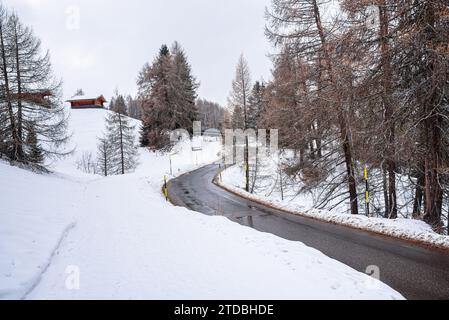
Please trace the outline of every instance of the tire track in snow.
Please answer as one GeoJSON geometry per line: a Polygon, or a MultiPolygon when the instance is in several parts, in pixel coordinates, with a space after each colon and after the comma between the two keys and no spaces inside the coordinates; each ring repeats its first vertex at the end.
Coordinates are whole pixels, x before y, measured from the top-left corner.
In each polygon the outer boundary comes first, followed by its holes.
{"type": "Polygon", "coordinates": [[[72,222],[65,228],[55,247],[47,262],[39,273],[34,278],[30,280],[30,284],[28,288],[24,294],[19,300],[27,300],[28,296],[38,287],[43,277],[50,267],[53,261],[57,255],[63,243],[67,238],[69,234],[76,226],[76,222],[72,222]]]}

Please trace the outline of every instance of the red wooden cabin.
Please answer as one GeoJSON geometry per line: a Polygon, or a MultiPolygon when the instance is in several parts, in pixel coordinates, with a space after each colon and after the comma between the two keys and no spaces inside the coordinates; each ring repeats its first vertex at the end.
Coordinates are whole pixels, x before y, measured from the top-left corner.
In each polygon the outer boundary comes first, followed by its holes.
{"type": "Polygon", "coordinates": [[[74,109],[103,109],[104,107],[104,103],[106,103],[107,102],[103,95],[101,95],[95,98],[90,98],[82,96],[78,97],[74,97],[66,101],[71,104],[71,108],[74,109]]]}

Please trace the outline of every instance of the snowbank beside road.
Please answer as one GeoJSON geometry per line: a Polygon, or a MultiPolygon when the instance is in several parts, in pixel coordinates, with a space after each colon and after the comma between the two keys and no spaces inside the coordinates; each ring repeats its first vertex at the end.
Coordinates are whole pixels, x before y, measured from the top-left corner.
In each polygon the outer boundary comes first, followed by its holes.
{"type": "Polygon", "coordinates": [[[331,223],[343,225],[363,230],[416,242],[426,245],[446,250],[449,250],[449,236],[440,235],[433,231],[431,227],[423,221],[401,218],[393,220],[381,218],[369,217],[360,215],[355,216],[345,213],[340,213],[336,211],[319,210],[314,208],[313,199],[307,195],[297,196],[282,200],[276,193],[265,194],[253,194],[245,192],[244,187],[244,180],[242,170],[239,166],[233,166],[222,172],[221,176],[222,180],[218,179],[217,184],[226,189],[247,198],[288,212],[294,214],[308,217],[331,223]]]}
{"type": "Polygon", "coordinates": [[[172,206],[163,199],[160,190],[163,176],[170,173],[170,157],[174,176],[218,159],[221,147],[219,142],[204,143],[202,152],[194,153],[188,142],[182,143],[171,156],[158,154],[140,149],[140,167],[132,174],[104,178],[79,172],[74,164],[82,152],[95,152],[96,138],[103,132],[106,110],[81,110],[72,111],[71,126],[74,133],[73,142],[78,149],[73,156],[53,165],[55,173],[50,175],[39,175],[0,163],[0,299],[289,299],[402,299],[401,295],[382,283],[352,269],[300,243],[288,241],[241,226],[221,217],[210,217],[172,206]],[[77,276],[77,281],[68,283],[68,277],[77,276]]]}

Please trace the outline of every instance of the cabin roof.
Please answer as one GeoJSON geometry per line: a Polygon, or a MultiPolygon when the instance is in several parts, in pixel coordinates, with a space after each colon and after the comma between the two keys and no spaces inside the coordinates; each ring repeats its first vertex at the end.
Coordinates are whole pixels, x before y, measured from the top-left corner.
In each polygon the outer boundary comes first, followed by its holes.
{"type": "Polygon", "coordinates": [[[82,96],[75,96],[66,101],[67,102],[85,101],[95,100],[99,99],[104,101],[102,102],[107,102],[103,95],[95,96],[90,96],[84,95],[82,96]]]}

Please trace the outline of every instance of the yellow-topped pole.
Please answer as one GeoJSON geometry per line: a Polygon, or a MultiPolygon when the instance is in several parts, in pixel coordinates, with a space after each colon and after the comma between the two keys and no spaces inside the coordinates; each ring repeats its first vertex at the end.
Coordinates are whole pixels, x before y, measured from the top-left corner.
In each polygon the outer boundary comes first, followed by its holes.
{"type": "Polygon", "coordinates": [[[366,207],[366,215],[369,216],[370,214],[370,199],[369,180],[369,171],[367,165],[364,170],[364,177],[366,185],[365,199],[366,207]]]}
{"type": "Polygon", "coordinates": [[[163,189],[164,195],[167,201],[168,201],[168,191],[167,176],[164,176],[164,187],[163,189]]]}

